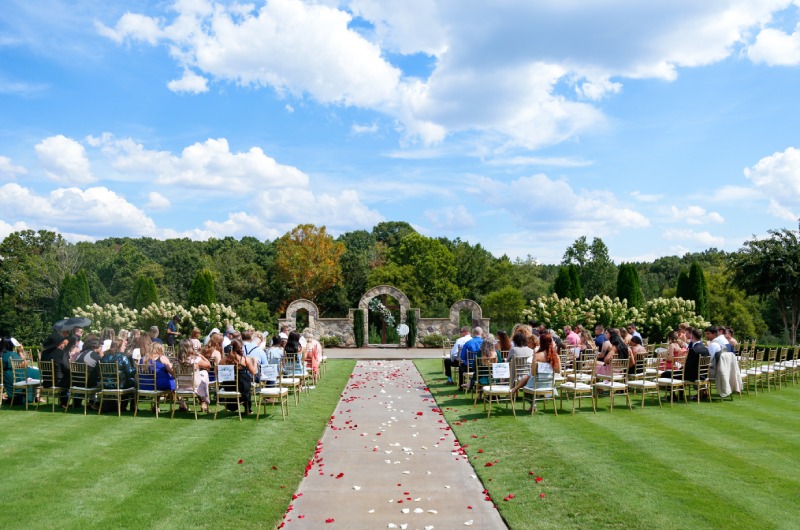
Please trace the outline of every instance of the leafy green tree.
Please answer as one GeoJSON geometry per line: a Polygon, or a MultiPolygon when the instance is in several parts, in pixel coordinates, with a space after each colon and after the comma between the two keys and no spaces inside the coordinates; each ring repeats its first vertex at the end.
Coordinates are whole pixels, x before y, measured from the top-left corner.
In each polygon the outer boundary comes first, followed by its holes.
{"type": "Polygon", "coordinates": [[[238,316],[244,321],[251,324],[256,330],[264,331],[277,332],[278,328],[277,323],[277,317],[267,303],[255,300],[243,300],[234,308],[238,316]]]}
{"type": "Polygon", "coordinates": [[[615,292],[616,267],[609,257],[607,245],[599,238],[594,238],[590,246],[585,236],[581,236],[573,245],[566,249],[561,265],[568,265],[572,264],[577,267],[585,297],[590,298],[596,295],[605,295],[612,296],[615,292]]]}
{"type": "Polygon", "coordinates": [[[797,330],[800,325],[800,241],[798,237],[799,232],[787,229],[769,230],[769,236],[762,239],[753,239],[746,242],[739,252],[730,256],[730,263],[732,274],[731,280],[733,284],[751,295],[758,296],[762,299],[774,297],[786,332],[793,346],[797,341],[797,330]]]}
{"type": "Polygon", "coordinates": [[[709,319],[712,323],[724,325],[733,329],[737,337],[744,339],[761,337],[767,330],[767,326],[762,316],[762,309],[756,296],[747,296],[745,292],[737,288],[730,283],[730,273],[711,273],[707,275],[709,295],[708,303],[709,307],[709,319]]]}
{"type": "Polygon", "coordinates": [[[509,332],[514,325],[519,322],[522,313],[526,306],[526,303],[521,291],[513,287],[509,286],[497,291],[486,295],[481,304],[484,314],[490,318],[495,330],[504,329],[509,332]]]}
{"type": "Polygon", "coordinates": [[[554,285],[554,291],[560,298],[569,298],[577,300],[583,299],[579,276],[575,265],[559,267],[557,276],[554,285]]]}
{"type": "Polygon", "coordinates": [[[438,240],[426,237],[415,232],[405,236],[400,242],[397,248],[391,254],[393,260],[401,266],[410,267],[416,277],[416,282],[421,290],[425,295],[425,300],[421,305],[429,309],[436,308],[440,310],[449,311],[450,305],[461,297],[460,291],[453,281],[456,271],[454,255],[438,240]]]}
{"type": "Polygon", "coordinates": [[[617,297],[621,300],[627,300],[629,307],[634,307],[641,308],[644,304],[644,298],[639,283],[638,273],[634,265],[624,263],[619,266],[617,282],[617,297]]]}
{"type": "Polygon", "coordinates": [[[131,299],[131,308],[140,309],[148,306],[152,303],[159,303],[157,288],[152,278],[144,276],[138,276],[135,282],[131,299]]]}
{"type": "Polygon", "coordinates": [[[708,302],[709,295],[704,273],[702,268],[697,262],[693,262],[689,271],[689,284],[690,296],[688,299],[695,301],[696,314],[708,318],[709,313],[708,302]]]}
{"type": "Polygon", "coordinates": [[[687,271],[681,270],[679,274],[677,279],[676,296],[685,300],[689,300],[692,294],[690,286],[689,275],[687,271]]]}
{"type": "Polygon", "coordinates": [[[391,249],[396,247],[405,236],[416,232],[412,226],[406,222],[390,221],[378,223],[372,230],[372,234],[376,241],[384,244],[391,249]]]}
{"type": "Polygon", "coordinates": [[[203,269],[197,272],[189,290],[188,297],[189,306],[209,305],[216,302],[215,285],[213,273],[207,269],[203,269]]]}

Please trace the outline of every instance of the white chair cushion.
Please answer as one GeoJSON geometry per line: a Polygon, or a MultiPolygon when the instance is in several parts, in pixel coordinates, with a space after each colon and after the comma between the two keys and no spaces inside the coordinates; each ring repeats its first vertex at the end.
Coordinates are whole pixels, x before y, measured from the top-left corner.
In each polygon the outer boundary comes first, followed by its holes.
{"type": "Polygon", "coordinates": [[[509,394],[511,390],[511,387],[507,385],[492,385],[491,387],[487,386],[482,386],[482,392],[485,393],[494,395],[499,394],[509,394]]]}
{"type": "Polygon", "coordinates": [[[284,388],[263,388],[258,392],[264,396],[277,396],[288,395],[288,389],[284,388]]]}
{"type": "Polygon", "coordinates": [[[576,382],[566,382],[558,387],[568,390],[585,391],[590,391],[592,387],[590,385],[580,382],[574,383],[576,382]]]}
{"type": "Polygon", "coordinates": [[[623,389],[628,386],[622,383],[615,381],[613,382],[609,380],[607,381],[603,381],[595,384],[594,387],[602,389],[623,389]]]}
{"type": "Polygon", "coordinates": [[[628,386],[632,387],[643,388],[658,388],[656,382],[648,380],[636,380],[628,382],[628,386]]]}
{"type": "Polygon", "coordinates": [[[221,390],[217,393],[219,397],[239,397],[241,394],[238,392],[226,390],[221,390]]]}
{"type": "Polygon", "coordinates": [[[15,381],[14,386],[22,387],[29,386],[35,386],[40,385],[40,381],[36,379],[29,379],[26,381],[22,381],[16,382],[15,381]]]}
{"type": "Polygon", "coordinates": [[[284,385],[291,386],[295,385],[299,385],[301,381],[300,378],[288,378],[284,377],[282,380],[281,384],[284,385]]]}
{"type": "Polygon", "coordinates": [[[553,388],[549,387],[547,387],[532,389],[525,387],[522,388],[522,389],[524,393],[529,394],[551,394],[554,390],[553,388]]]}
{"type": "Polygon", "coordinates": [[[683,383],[683,381],[682,380],[666,378],[658,378],[657,381],[658,384],[673,385],[678,385],[683,383]]]}

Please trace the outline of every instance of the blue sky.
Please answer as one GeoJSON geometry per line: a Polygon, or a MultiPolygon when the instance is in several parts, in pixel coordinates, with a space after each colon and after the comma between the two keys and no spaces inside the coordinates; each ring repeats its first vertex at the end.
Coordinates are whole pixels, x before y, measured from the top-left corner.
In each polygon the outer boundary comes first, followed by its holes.
{"type": "Polygon", "coordinates": [[[461,237],[499,254],[559,263],[565,248],[581,235],[603,237],[615,261],[647,259],[715,247],[734,251],[748,238],[778,227],[797,227],[800,197],[800,0],[599,0],[592,3],[566,0],[484,2],[399,0],[209,2],[204,0],[106,2],[5,0],[0,25],[0,236],[25,228],[57,230],[73,241],[115,236],[276,238],[300,223],[325,224],[333,234],[370,228],[380,221],[406,220],[427,236],[461,237]]]}

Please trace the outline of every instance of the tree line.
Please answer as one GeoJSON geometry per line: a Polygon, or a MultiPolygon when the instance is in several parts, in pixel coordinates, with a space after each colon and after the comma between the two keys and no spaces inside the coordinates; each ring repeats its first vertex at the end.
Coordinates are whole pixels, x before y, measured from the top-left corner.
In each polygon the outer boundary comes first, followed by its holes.
{"type": "Polygon", "coordinates": [[[261,241],[253,237],[195,240],[186,239],[108,238],[93,242],[68,243],[60,234],[42,230],[13,232],[0,243],[0,332],[31,343],[39,342],[54,321],[71,315],[71,308],[93,303],[115,303],[138,309],[158,300],[188,305],[212,301],[231,306],[242,319],[262,329],[271,329],[293,299],[306,298],[316,302],[323,317],[341,317],[357,305],[364,292],[375,285],[390,284],[403,291],[424,316],[446,317],[453,302],[466,297],[478,301],[496,329],[512,327],[531,300],[554,293],[573,298],[590,298],[596,295],[625,298],[630,306],[638,306],[650,298],[679,296],[696,301],[697,312],[711,322],[729,325],[742,337],[781,341],[798,327],[797,314],[788,307],[800,300],[788,287],[797,283],[800,260],[758,281],[754,272],[765,252],[784,252],[783,260],[799,260],[789,247],[797,242],[796,231],[773,231],[766,240],[754,240],[735,253],[714,249],[678,256],[667,256],[648,262],[614,264],[602,239],[581,237],[565,250],[561,265],[540,264],[531,254],[524,258],[496,257],[482,246],[457,239],[433,238],[422,235],[406,222],[381,222],[370,230],[356,230],[333,237],[322,227],[301,224],[274,241],[261,241]],[[780,293],[770,288],[780,284],[780,293]]]}

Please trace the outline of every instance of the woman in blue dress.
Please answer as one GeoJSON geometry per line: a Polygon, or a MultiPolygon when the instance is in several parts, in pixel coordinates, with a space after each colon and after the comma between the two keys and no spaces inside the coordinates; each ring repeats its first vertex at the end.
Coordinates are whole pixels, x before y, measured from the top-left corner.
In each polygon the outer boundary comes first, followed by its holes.
{"type": "MultiPolygon", "coordinates": [[[[11,364],[11,360],[25,360],[21,353],[23,351],[21,345],[15,347],[14,343],[11,338],[5,337],[0,340],[0,353],[2,356],[2,367],[4,372],[3,377],[5,390],[10,400],[21,399],[23,404],[27,398],[28,403],[35,402],[37,391],[35,387],[29,387],[27,393],[22,388],[15,391],[14,386],[15,379],[13,370],[11,364]]],[[[40,374],[38,368],[29,367],[24,364],[26,372],[24,378],[17,378],[17,382],[27,379],[40,379],[40,374]]]]}
{"type": "MultiPolygon", "coordinates": [[[[163,344],[157,343],[153,343],[151,348],[149,354],[141,359],[140,364],[149,364],[155,366],[156,376],[156,390],[174,391],[176,387],[173,368],[171,363],[168,358],[164,355],[164,348],[163,344]]],[[[154,390],[146,384],[141,384],[141,390],[154,390]]]]}
{"type": "Polygon", "coordinates": [[[512,388],[512,393],[518,392],[523,386],[529,389],[536,389],[553,387],[553,393],[558,397],[558,393],[554,386],[552,380],[552,373],[559,373],[561,368],[560,361],[556,347],[549,332],[542,332],[539,337],[539,346],[534,352],[532,363],[531,374],[522,377],[518,383],[512,388]],[[548,373],[537,373],[536,377],[532,377],[536,363],[544,363],[550,366],[548,373]]]}

